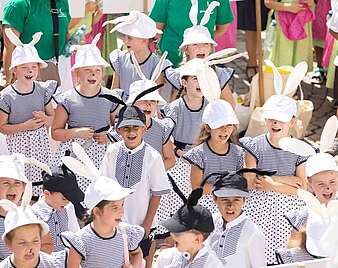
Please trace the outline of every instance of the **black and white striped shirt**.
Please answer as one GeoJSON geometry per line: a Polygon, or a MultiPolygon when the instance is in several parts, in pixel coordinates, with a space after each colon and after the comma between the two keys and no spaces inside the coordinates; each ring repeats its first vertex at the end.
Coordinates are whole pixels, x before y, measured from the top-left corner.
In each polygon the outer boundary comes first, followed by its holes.
{"type": "MultiPolygon", "coordinates": [[[[11,253],[11,252],[7,247],[4,241],[5,240],[0,239],[0,260],[3,260],[8,257],[11,253]]],[[[0,216],[0,235],[1,235],[5,232],[5,228],[4,223],[5,218],[4,216],[0,216]]]]}
{"type": "Polygon", "coordinates": [[[293,248],[289,249],[281,249],[276,251],[276,257],[279,265],[280,264],[285,264],[290,263],[301,262],[315,259],[315,257],[310,254],[306,249],[302,248],[293,248]]]}

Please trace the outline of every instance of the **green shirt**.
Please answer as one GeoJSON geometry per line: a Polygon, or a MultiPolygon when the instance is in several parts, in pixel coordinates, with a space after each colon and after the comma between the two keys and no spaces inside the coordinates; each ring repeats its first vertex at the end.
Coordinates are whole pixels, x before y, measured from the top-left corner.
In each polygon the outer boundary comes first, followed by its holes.
{"type": "MultiPolygon", "coordinates": [[[[149,16],[158,23],[162,23],[165,25],[159,46],[162,52],[164,51],[168,51],[168,59],[176,66],[181,62],[182,58],[179,51],[179,47],[183,40],[183,36],[184,30],[192,26],[192,24],[189,18],[189,14],[191,6],[191,0],[156,0],[149,16]]],[[[212,37],[214,36],[214,29],[216,25],[223,25],[232,22],[233,16],[230,6],[229,0],[217,0],[220,4],[220,6],[216,7],[212,13],[209,22],[205,25],[209,30],[212,37]]],[[[208,6],[211,1],[203,0],[198,0],[198,6],[199,10],[198,17],[198,23],[200,22],[208,6]]]]}
{"type": "MultiPolygon", "coordinates": [[[[23,43],[29,43],[32,39],[33,34],[37,32],[42,32],[43,34],[39,42],[35,46],[38,51],[40,57],[44,60],[50,59],[54,57],[53,25],[52,16],[50,9],[50,0],[9,0],[4,7],[3,25],[9,25],[20,33],[20,38],[23,43]]],[[[58,16],[59,20],[59,55],[63,54],[64,47],[66,42],[66,37],[68,30],[68,26],[70,19],[68,0],[57,0],[56,5],[59,12],[58,16]]]]}

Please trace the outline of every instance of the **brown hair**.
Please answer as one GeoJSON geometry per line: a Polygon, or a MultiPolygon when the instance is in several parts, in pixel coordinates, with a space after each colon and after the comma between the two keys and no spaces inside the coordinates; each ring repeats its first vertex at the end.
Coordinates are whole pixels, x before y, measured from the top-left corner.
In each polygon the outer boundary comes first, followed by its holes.
{"type": "Polygon", "coordinates": [[[94,213],[93,212],[94,209],[97,208],[101,211],[104,207],[110,203],[112,201],[105,200],[103,200],[97,204],[92,210],[90,214],[87,214],[84,218],[85,223],[86,225],[89,224],[94,221],[95,217],[94,213]]]}
{"type": "MultiPolygon", "coordinates": [[[[196,145],[199,145],[207,141],[211,138],[211,133],[210,135],[211,128],[206,124],[202,124],[200,130],[199,134],[196,141],[196,145]]],[[[231,143],[238,144],[238,137],[237,128],[238,127],[234,126],[235,127],[232,133],[231,134],[229,139],[231,143]]]]}
{"type": "Polygon", "coordinates": [[[8,233],[7,233],[5,238],[6,238],[7,241],[11,242],[15,234],[15,231],[20,228],[34,226],[38,225],[39,229],[40,237],[42,236],[42,228],[40,224],[35,223],[33,224],[27,224],[16,228],[12,230],[8,233]]]}

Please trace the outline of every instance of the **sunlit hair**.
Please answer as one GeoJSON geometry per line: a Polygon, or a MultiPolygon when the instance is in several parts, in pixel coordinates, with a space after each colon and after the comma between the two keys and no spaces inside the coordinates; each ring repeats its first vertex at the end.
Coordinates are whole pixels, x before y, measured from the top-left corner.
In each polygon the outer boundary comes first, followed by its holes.
{"type": "MultiPolygon", "coordinates": [[[[196,143],[196,145],[199,145],[207,141],[211,138],[211,128],[206,124],[202,124],[200,130],[196,143]]],[[[229,140],[231,143],[238,144],[238,137],[237,130],[237,126],[234,125],[234,129],[230,136],[229,140]]]]}

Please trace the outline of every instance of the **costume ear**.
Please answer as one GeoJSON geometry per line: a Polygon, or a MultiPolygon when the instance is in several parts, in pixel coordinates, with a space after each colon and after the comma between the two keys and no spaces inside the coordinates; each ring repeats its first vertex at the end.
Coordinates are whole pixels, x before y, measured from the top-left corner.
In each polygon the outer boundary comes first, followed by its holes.
{"type": "Polygon", "coordinates": [[[126,103],[122,100],[120,99],[116,96],[109,94],[100,94],[99,97],[104,98],[114,103],[119,104],[125,106],[126,106],[126,103]]]}
{"type": "Polygon", "coordinates": [[[7,36],[11,43],[15,45],[16,46],[23,46],[23,44],[19,38],[20,37],[16,36],[12,30],[13,29],[7,28],[5,30],[6,37],[7,36]]]}
{"type": "Polygon", "coordinates": [[[27,45],[29,46],[33,46],[40,41],[41,37],[43,34],[42,32],[38,32],[34,34],[32,38],[32,41],[27,45]]]}
{"type": "Polygon", "coordinates": [[[100,175],[99,170],[98,170],[93,162],[89,157],[81,145],[75,142],[73,142],[72,145],[72,149],[74,153],[77,157],[87,168],[87,170],[91,170],[90,171],[95,177],[99,177],[100,175]]]}
{"type": "Polygon", "coordinates": [[[166,50],[162,55],[156,67],[155,68],[155,69],[150,80],[151,80],[155,82],[159,77],[160,76],[164,66],[166,57],[167,57],[168,53],[166,50]]]}
{"type": "Polygon", "coordinates": [[[297,192],[298,197],[304,201],[308,207],[318,214],[318,215],[323,216],[325,215],[323,208],[319,201],[314,195],[307,191],[302,189],[298,189],[297,192]]]}
{"type": "Polygon", "coordinates": [[[210,102],[212,102],[219,99],[221,94],[221,90],[218,78],[215,72],[212,68],[207,65],[203,64],[197,71],[197,77],[199,85],[200,88],[205,98],[210,102]]]}
{"type": "Polygon", "coordinates": [[[61,159],[64,165],[69,169],[75,173],[79,175],[87,178],[94,179],[96,178],[96,174],[92,173],[86,166],[76,159],[72,157],[68,156],[63,156],[61,159]]]}
{"type": "Polygon", "coordinates": [[[133,51],[131,51],[131,55],[133,63],[133,65],[137,73],[140,77],[143,80],[147,80],[146,76],[143,73],[141,69],[137,60],[133,51]]]}
{"type": "Polygon", "coordinates": [[[189,18],[193,26],[196,26],[198,22],[198,0],[191,0],[191,4],[192,4],[191,8],[189,12],[189,18]]]}
{"type": "Polygon", "coordinates": [[[243,53],[239,53],[222,59],[218,59],[209,61],[208,65],[225,64],[230,62],[236,59],[247,55],[247,53],[245,52],[243,53]]]}
{"type": "Polygon", "coordinates": [[[101,34],[102,33],[98,33],[93,39],[91,43],[91,45],[96,46],[99,40],[100,40],[101,34]]]}
{"type": "Polygon", "coordinates": [[[304,61],[299,63],[293,68],[293,69],[287,80],[285,88],[283,92],[283,95],[288,95],[296,91],[297,87],[299,86],[301,82],[304,78],[307,72],[308,68],[308,66],[306,62],[304,61]]]}
{"type": "Polygon", "coordinates": [[[220,3],[216,1],[214,1],[210,3],[206,11],[205,12],[204,16],[203,16],[201,21],[200,24],[200,25],[204,26],[205,25],[209,22],[210,16],[213,10],[218,6],[220,6],[220,3]]]}
{"type": "Polygon", "coordinates": [[[164,86],[164,84],[161,84],[154,86],[139,93],[135,98],[132,103],[133,106],[136,102],[137,101],[143,97],[144,96],[154,91],[155,91],[163,86],[164,86]]]}
{"type": "Polygon", "coordinates": [[[32,195],[32,182],[30,181],[26,183],[25,189],[22,197],[21,206],[25,208],[25,207],[29,206],[31,201],[32,195]]]}
{"type": "Polygon", "coordinates": [[[338,127],[338,120],[336,116],[334,115],[330,117],[326,122],[323,129],[320,140],[320,152],[324,153],[325,152],[329,150],[333,145],[337,133],[338,127]]]}
{"type": "Polygon", "coordinates": [[[285,137],[285,138],[280,139],[279,143],[279,147],[283,150],[302,156],[308,156],[316,154],[316,152],[314,148],[310,145],[298,139],[294,138],[285,137]]]}
{"type": "Polygon", "coordinates": [[[26,158],[25,163],[27,164],[31,164],[36,166],[40,168],[50,175],[52,175],[52,173],[48,165],[39,161],[34,158],[26,158]]]}
{"type": "Polygon", "coordinates": [[[108,24],[112,24],[117,25],[109,32],[111,33],[118,30],[124,26],[130,24],[134,23],[137,19],[138,18],[137,13],[132,12],[127,16],[122,16],[113,20],[111,20],[107,21],[102,24],[102,27],[104,27],[108,24]]]}
{"type": "Polygon", "coordinates": [[[282,93],[282,88],[283,84],[282,77],[279,72],[275,65],[274,64],[271,60],[265,60],[265,62],[268,66],[272,68],[274,77],[274,86],[275,92],[277,95],[281,95],[282,93]]]}
{"type": "Polygon", "coordinates": [[[187,205],[189,206],[193,206],[197,205],[198,202],[201,197],[202,197],[203,193],[203,188],[201,187],[194,189],[189,196],[187,201],[187,205]]]}
{"type": "Polygon", "coordinates": [[[13,211],[17,210],[18,206],[17,208],[17,205],[9,200],[5,199],[1,199],[3,200],[0,200],[0,205],[4,210],[9,211],[13,211]]]}
{"type": "Polygon", "coordinates": [[[222,50],[221,50],[217,52],[213,53],[209,55],[205,58],[205,62],[211,61],[212,60],[221,58],[230,56],[231,55],[238,51],[237,50],[236,48],[227,48],[222,50]]]}

